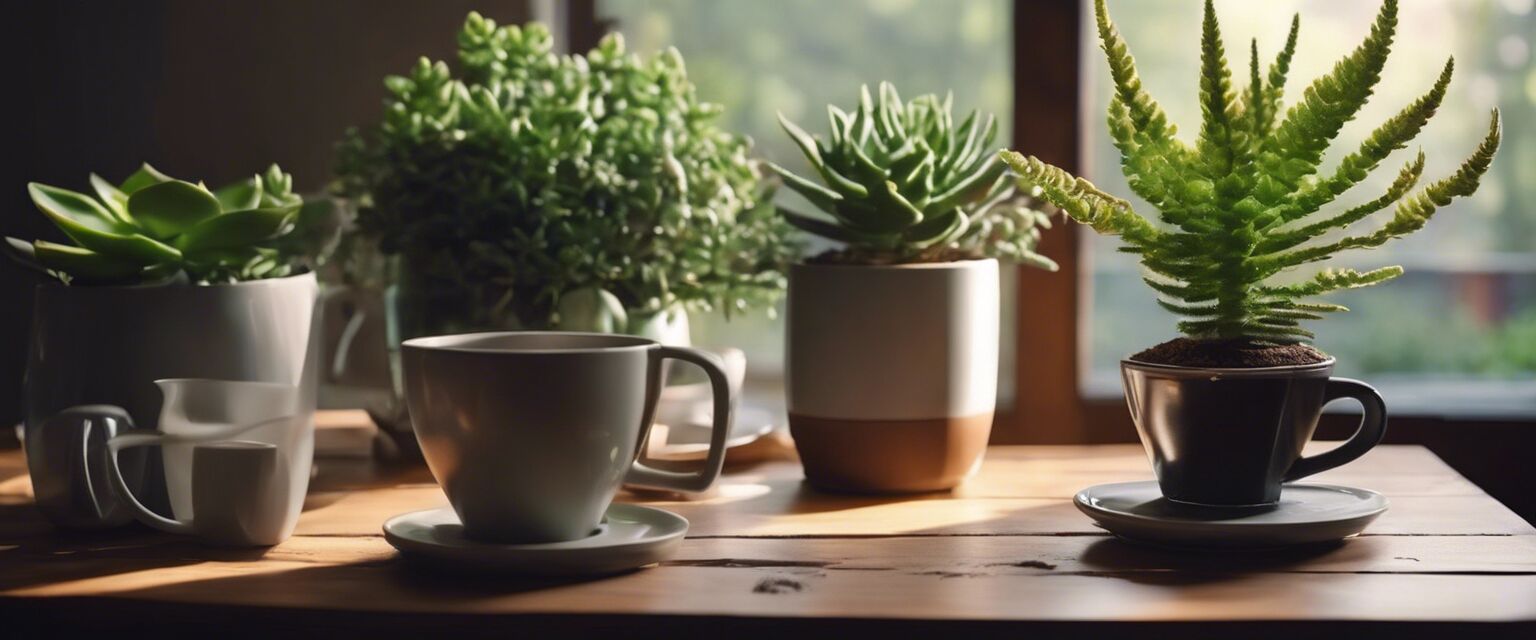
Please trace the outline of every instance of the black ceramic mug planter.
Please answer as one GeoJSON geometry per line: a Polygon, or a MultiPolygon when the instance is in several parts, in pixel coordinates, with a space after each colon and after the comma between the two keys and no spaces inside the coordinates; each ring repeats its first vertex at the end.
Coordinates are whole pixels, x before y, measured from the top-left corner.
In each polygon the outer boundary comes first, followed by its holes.
{"type": "Polygon", "coordinates": [[[1331,359],[1319,364],[1251,369],[1221,369],[1158,365],[1126,360],[1120,364],[1130,412],[1154,467],[1163,495],[1171,501],[1213,506],[1259,506],[1278,502],[1282,484],[1337,467],[1360,457],[1381,441],[1387,424],[1384,400],[1372,387],[1356,380],[1330,377],[1335,360],[1331,359]],[[1312,437],[1324,404],[1340,398],[1354,398],[1365,408],[1358,432],[1337,448],[1315,456],[1301,457],[1302,448],[1312,437]]]}

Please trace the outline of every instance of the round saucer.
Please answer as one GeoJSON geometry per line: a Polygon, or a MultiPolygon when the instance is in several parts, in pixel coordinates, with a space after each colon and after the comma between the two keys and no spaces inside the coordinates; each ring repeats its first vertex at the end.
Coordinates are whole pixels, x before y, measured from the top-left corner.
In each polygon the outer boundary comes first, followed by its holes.
{"type": "Polygon", "coordinates": [[[1103,528],[1116,535],[1129,540],[1181,547],[1246,549],[1291,546],[1335,541],[1358,534],[1388,508],[1387,498],[1369,490],[1321,484],[1288,484],[1283,486],[1279,503],[1273,506],[1226,508],[1181,504],[1164,499],[1156,481],[1099,484],[1083,490],[1075,496],[1074,505],[1103,528]]]}
{"type": "MultiPolygon", "coordinates": [[[[685,420],[667,423],[665,442],[648,450],[647,456],[656,460],[683,461],[703,460],[707,457],[712,433],[712,407],[700,405],[685,420]]],[[[776,424],[773,413],[762,407],[744,404],[738,407],[732,421],[731,430],[725,445],[728,450],[750,444],[775,430],[776,424]]]]}
{"type": "Polygon", "coordinates": [[[608,509],[603,523],[593,535],[578,540],[535,544],[502,544],[481,542],[465,538],[458,515],[449,507],[405,513],[390,519],[383,524],[384,538],[408,557],[446,568],[470,571],[545,576],[587,576],[617,573],[656,563],[669,557],[681,543],[688,528],[687,520],[678,515],[650,507],[628,504],[613,504],[608,509]]]}

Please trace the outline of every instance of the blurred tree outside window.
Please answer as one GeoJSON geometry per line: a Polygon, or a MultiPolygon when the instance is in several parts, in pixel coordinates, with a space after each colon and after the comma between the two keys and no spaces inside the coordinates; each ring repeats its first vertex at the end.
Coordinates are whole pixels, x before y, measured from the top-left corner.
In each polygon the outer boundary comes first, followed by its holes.
{"type": "MultiPolygon", "coordinates": [[[[1531,46],[1536,43],[1536,11],[1532,0],[1403,0],[1398,39],[1374,97],[1333,148],[1332,161],[1352,149],[1375,126],[1428,89],[1448,55],[1456,58],[1455,78],[1443,107],[1414,143],[1429,155],[1425,176],[1444,176],[1475,146],[1486,124],[1484,113],[1497,104],[1503,111],[1505,141],[1499,157],[1478,195],[1440,211],[1425,231],[1377,250],[1341,253],[1339,266],[1363,269],[1401,263],[1408,274],[1386,286],[1333,295],[1332,300],[1352,310],[1312,324],[1318,347],[1338,358],[1337,375],[1365,378],[1382,390],[1396,413],[1526,415],[1536,412],[1536,67],[1531,46]]],[[[1287,88],[1287,105],[1364,37],[1379,3],[1326,0],[1216,0],[1233,68],[1247,70],[1249,39],[1257,36],[1261,60],[1265,65],[1284,43],[1292,14],[1301,13],[1300,41],[1287,88]]],[[[1092,286],[1090,313],[1085,319],[1086,392],[1100,396],[1119,395],[1118,359],[1175,335],[1174,318],[1155,304],[1152,293],[1142,283],[1134,257],[1114,252],[1115,240],[1084,234],[1092,286]]],[[[1189,140],[1197,134],[1200,120],[1196,89],[1201,3],[1110,0],[1109,9],[1129,43],[1144,82],[1189,140]]],[[[1117,195],[1130,195],[1103,123],[1110,84],[1096,37],[1084,36],[1085,170],[1096,183],[1117,195]]],[[[1381,192],[1411,148],[1397,152],[1375,176],[1339,203],[1366,200],[1381,192]]],[[[1379,224],[1391,215],[1390,209],[1361,225],[1379,224]]]]}

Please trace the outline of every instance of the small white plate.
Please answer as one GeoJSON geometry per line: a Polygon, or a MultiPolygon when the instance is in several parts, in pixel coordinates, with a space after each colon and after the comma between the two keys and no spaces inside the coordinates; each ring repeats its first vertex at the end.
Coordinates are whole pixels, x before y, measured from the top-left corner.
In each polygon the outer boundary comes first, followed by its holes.
{"type": "MultiPolygon", "coordinates": [[[[654,459],[676,461],[706,459],[712,430],[712,408],[706,404],[700,407],[684,420],[666,423],[665,441],[647,449],[647,456],[654,459]]],[[[727,450],[751,444],[774,430],[776,426],[773,412],[761,407],[744,404],[738,406],[732,421],[731,431],[726,442],[727,450]]]]}
{"type": "Polygon", "coordinates": [[[578,540],[537,544],[501,544],[480,542],[466,538],[458,516],[449,507],[406,513],[390,519],[383,524],[384,538],[405,555],[440,567],[482,573],[502,573],[543,576],[592,576],[619,573],[659,562],[671,556],[681,543],[688,528],[688,521],[679,515],[649,507],[629,504],[613,504],[609,508],[603,523],[593,535],[578,540]]]}
{"type": "Polygon", "coordinates": [[[1313,484],[1288,484],[1283,486],[1279,503],[1273,506],[1231,508],[1194,506],[1171,502],[1164,498],[1155,480],[1098,485],[1083,490],[1075,496],[1074,504],[1103,528],[1116,535],[1131,540],[1178,547],[1246,549],[1279,547],[1336,541],[1358,534],[1388,508],[1387,498],[1371,491],[1340,486],[1313,484]]]}

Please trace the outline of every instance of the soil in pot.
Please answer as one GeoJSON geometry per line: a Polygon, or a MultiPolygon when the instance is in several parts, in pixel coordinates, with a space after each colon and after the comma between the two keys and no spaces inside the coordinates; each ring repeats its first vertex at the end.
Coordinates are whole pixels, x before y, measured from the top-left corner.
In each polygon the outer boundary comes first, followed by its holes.
{"type": "Polygon", "coordinates": [[[1260,368],[1317,364],[1329,360],[1327,355],[1311,346],[1303,344],[1288,344],[1280,345],[1241,339],[1229,340],[1199,340],[1181,337],[1160,344],[1133,355],[1130,359],[1141,363],[1203,368],[1260,368]]]}
{"type": "Polygon", "coordinates": [[[830,249],[807,259],[805,263],[815,265],[874,266],[884,266],[904,264],[932,264],[985,259],[974,252],[948,247],[934,247],[913,255],[900,254],[893,252],[872,251],[865,249],[852,249],[848,248],[830,249]]]}

